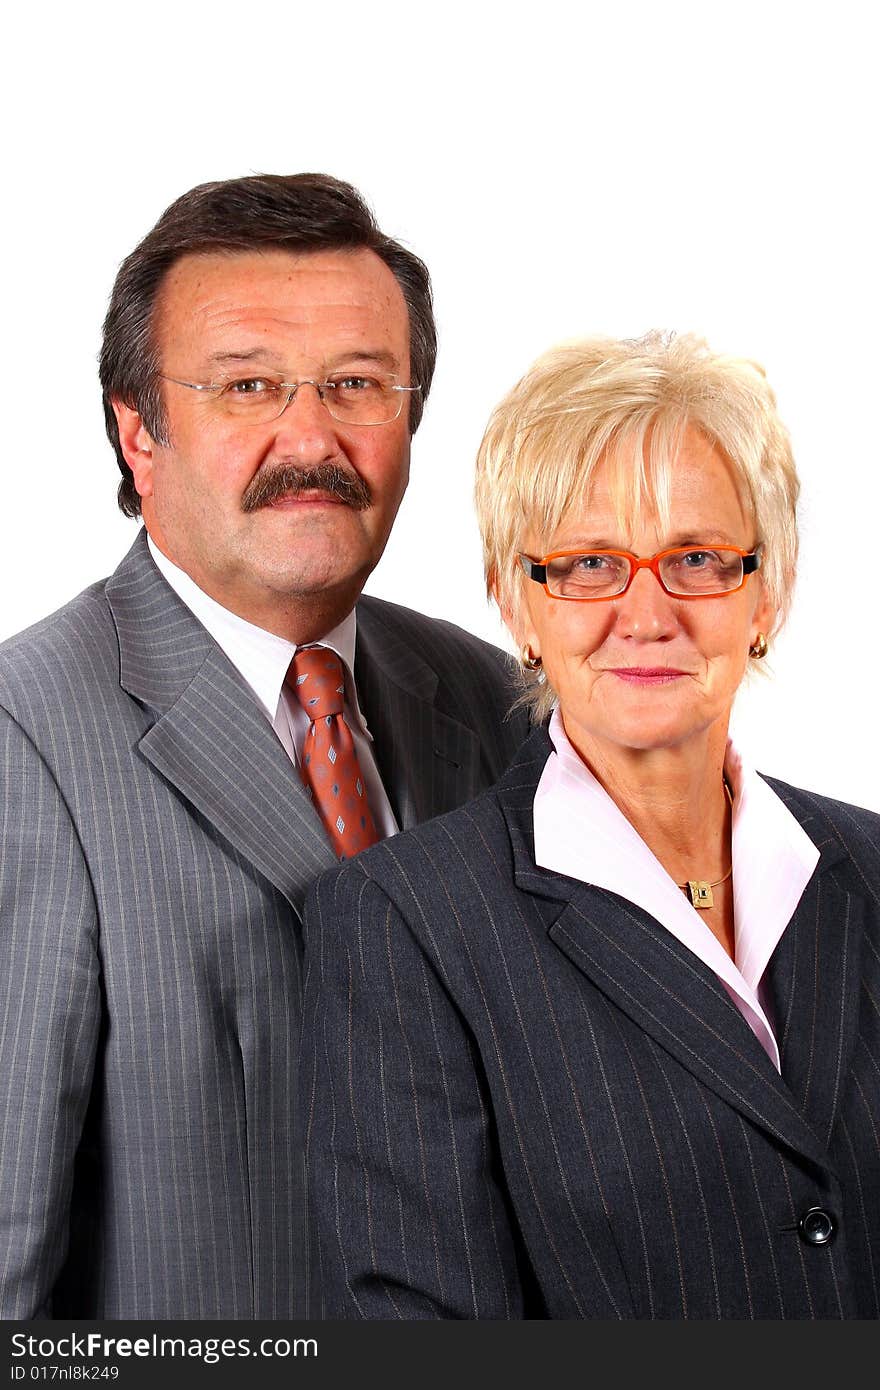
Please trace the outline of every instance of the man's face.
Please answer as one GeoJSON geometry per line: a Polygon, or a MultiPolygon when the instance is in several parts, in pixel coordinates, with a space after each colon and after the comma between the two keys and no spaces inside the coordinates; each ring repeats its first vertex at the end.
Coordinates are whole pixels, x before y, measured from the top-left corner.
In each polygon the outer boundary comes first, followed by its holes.
{"type": "MultiPolygon", "coordinates": [[[[121,440],[140,495],[145,526],[160,549],[219,603],[258,625],[305,641],[303,614],[331,626],[351,608],[382,553],[408,481],[409,456],[408,401],[395,421],[377,426],[343,424],[333,419],[312,387],[303,386],[280,417],[263,425],[226,415],[215,396],[163,381],[167,444],[151,439],[134,411],[117,404],[121,440]],[[355,490],[349,502],[320,487],[279,493],[272,480],[280,470],[302,471],[329,465],[355,490]]],[[[169,271],[157,298],[155,325],[160,373],[191,383],[251,382],[265,373],[275,381],[322,380],[342,372],[377,373],[410,384],[408,312],[401,290],[389,269],[372,251],[293,253],[268,251],[182,257],[169,271]]]]}

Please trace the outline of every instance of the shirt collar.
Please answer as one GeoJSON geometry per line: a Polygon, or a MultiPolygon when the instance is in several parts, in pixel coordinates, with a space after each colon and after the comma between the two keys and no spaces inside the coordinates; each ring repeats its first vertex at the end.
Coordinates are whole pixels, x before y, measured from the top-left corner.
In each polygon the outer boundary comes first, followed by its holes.
{"type": "Polygon", "coordinates": [[[820,851],[794,816],[762,777],[744,762],[733,743],[728,743],[724,770],[734,795],[732,834],[733,878],[737,965],[744,978],[754,989],[758,986],[772,954],[820,860],[820,851]]]}
{"type": "MultiPolygon", "coordinates": [[[[254,625],[224,607],[204,592],[189,575],[166,557],[148,535],[148,545],[152,558],[166,581],[214,639],[251,688],[271,720],[275,720],[288,667],[297,649],[296,644],[254,625]]],[[[313,644],[330,647],[340,656],[346,669],[346,697],[352,713],[364,731],[369,732],[359,707],[353,678],[356,642],[356,615],[353,609],[339,624],[313,644]]]]}
{"type": "Polygon", "coordinates": [[[734,794],[732,842],[737,963],[733,963],[705,923],[567,739],[558,707],[552,716],[548,731],[554,748],[540,779],[534,802],[535,854],[537,865],[613,892],[647,911],[717,974],[778,1066],[777,1044],[757,996],[763,972],[819,860],[819,851],[771,788],[746,765],[730,743],[724,767],[734,794]]]}

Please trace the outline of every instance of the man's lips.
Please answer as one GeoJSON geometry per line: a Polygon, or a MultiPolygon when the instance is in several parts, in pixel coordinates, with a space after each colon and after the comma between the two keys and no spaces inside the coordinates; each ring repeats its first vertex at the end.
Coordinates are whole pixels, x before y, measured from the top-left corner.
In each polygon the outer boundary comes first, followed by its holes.
{"type": "Polygon", "coordinates": [[[264,505],[270,509],[291,509],[304,505],[320,505],[340,507],[348,505],[337,496],[322,490],[309,490],[295,493],[285,493],[264,505]]]}

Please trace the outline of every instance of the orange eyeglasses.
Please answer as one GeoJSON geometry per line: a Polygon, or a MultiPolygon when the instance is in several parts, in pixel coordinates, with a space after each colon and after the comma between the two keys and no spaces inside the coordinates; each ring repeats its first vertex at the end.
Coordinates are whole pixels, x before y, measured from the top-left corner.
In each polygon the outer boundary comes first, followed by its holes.
{"type": "Polygon", "coordinates": [[[626,593],[639,569],[650,569],[663,590],[672,597],[690,599],[718,597],[735,592],[742,587],[747,576],[760,568],[760,545],[750,552],[737,547],[708,545],[668,548],[649,558],[640,558],[629,552],[610,550],[553,552],[537,560],[523,554],[518,555],[520,563],[527,577],[543,586],[549,596],[564,600],[586,602],[614,599],[626,593]]]}

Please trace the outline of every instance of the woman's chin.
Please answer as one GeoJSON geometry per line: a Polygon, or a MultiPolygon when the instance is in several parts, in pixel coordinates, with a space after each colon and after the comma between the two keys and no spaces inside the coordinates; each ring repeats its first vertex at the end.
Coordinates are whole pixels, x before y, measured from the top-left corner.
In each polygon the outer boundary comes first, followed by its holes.
{"type": "MultiPolygon", "coordinates": [[[[686,747],[692,740],[695,746],[700,743],[711,720],[677,711],[637,710],[623,711],[618,708],[611,719],[599,721],[592,719],[581,726],[587,743],[598,743],[625,751],[645,751],[686,747]]],[[[569,726],[573,721],[565,719],[566,729],[574,743],[569,726]]]]}

